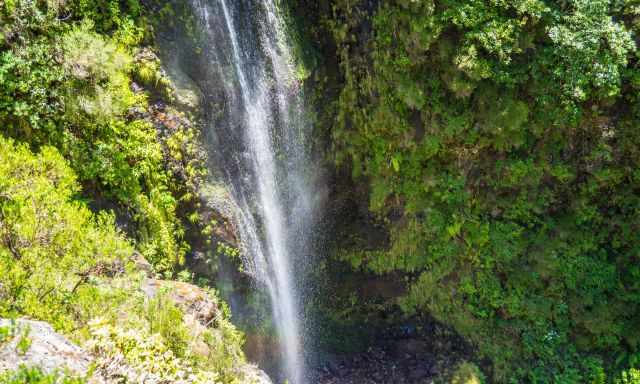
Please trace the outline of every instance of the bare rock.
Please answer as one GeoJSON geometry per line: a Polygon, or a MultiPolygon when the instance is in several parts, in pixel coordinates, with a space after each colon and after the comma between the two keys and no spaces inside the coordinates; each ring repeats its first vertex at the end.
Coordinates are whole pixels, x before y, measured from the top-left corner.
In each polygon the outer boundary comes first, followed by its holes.
{"type": "Polygon", "coordinates": [[[142,254],[136,251],[133,256],[132,259],[136,268],[137,269],[145,273],[146,276],[150,277],[153,273],[153,268],[151,264],[146,260],[142,254]]]}
{"type": "Polygon", "coordinates": [[[243,383],[248,384],[273,384],[270,378],[266,374],[266,373],[255,366],[250,364],[245,364],[241,369],[242,375],[244,379],[243,383]]]}
{"type": "MultiPolygon", "coordinates": [[[[90,354],[61,335],[55,332],[49,324],[44,322],[21,319],[13,321],[6,319],[0,319],[0,327],[9,327],[11,335],[7,341],[0,345],[0,372],[10,370],[16,370],[22,365],[30,367],[38,367],[49,374],[55,371],[66,371],[78,376],[86,376],[93,358],[90,354]]],[[[92,383],[101,383],[99,379],[93,379],[92,383]]]]}
{"type": "MultiPolygon", "coordinates": [[[[172,301],[184,311],[184,320],[192,336],[193,343],[190,347],[192,351],[205,356],[208,354],[208,347],[205,343],[201,342],[199,336],[223,315],[217,305],[212,299],[207,291],[199,287],[192,284],[182,282],[151,279],[147,279],[143,282],[142,289],[148,297],[154,297],[161,291],[166,291],[172,301]]],[[[243,379],[242,384],[272,384],[272,382],[265,372],[253,365],[249,364],[243,364],[239,369],[243,379]]]]}
{"type": "Polygon", "coordinates": [[[240,233],[239,229],[242,225],[241,210],[226,187],[220,184],[208,184],[203,186],[201,192],[201,198],[205,206],[217,214],[223,223],[221,226],[216,226],[216,236],[228,243],[239,248],[245,254],[244,244],[238,237],[240,233]]]}
{"type": "Polygon", "coordinates": [[[191,317],[196,320],[203,326],[207,326],[213,322],[221,313],[215,302],[211,298],[206,290],[192,284],[175,281],[151,279],[146,279],[142,285],[142,289],[149,298],[155,297],[161,291],[166,291],[173,302],[182,309],[187,317],[191,317]]]}
{"type": "Polygon", "coordinates": [[[197,111],[200,106],[204,96],[199,86],[189,75],[185,73],[177,66],[166,66],[164,69],[166,74],[170,80],[177,104],[190,111],[197,111]]]}

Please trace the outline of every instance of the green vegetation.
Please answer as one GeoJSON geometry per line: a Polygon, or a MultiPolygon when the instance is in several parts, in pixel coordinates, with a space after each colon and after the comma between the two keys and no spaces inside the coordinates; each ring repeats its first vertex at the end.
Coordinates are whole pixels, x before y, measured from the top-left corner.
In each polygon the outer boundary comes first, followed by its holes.
{"type": "Polygon", "coordinates": [[[0,373],[0,383],[3,384],[85,384],[86,380],[79,378],[73,378],[61,373],[46,374],[41,369],[32,367],[22,367],[15,371],[11,371],[0,373]]]}
{"type": "MultiPolygon", "coordinates": [[[[192,277],[183,265],[188,246],[184,228],[191,226],[202,232],[213,232],[212,224],[198,217],[197,189],[204,176],[204,157],[197,143],[197,133],[186,117],[169,105],[159,111],[149,100],[173,100],[172,89],[151,49],[142,47],[152,36],[138,0],[83,0],[49,1],[12,0],[0,2],[0,318],[28,317],[49,322],[52,326],[95,354],[97,370],[113,365],[113,359],[124,359],[117,364],[132,383],[148,374],[170,382],[188,379],[195,383],[237,383],[241,378],[243,336],[229,322],[229,312],[213,291],[204,292],[215,304],[216,316],[207,326],[199,325],[171,300],[169,290],[150,298],[143,292],[145,276],[134,265],[141,255],[153,265],[153,272],[169,277],[192,277]]],[[[26,367],[0,376],[0,383],[81,383],[85,381],[26,367]]],[[[12,335],[10,329],[0,329],[0,343],[17,336],[17,353],[26,353],[32,344],[28,334],[12,335]]]]}
{"type": "Polygon", "coordinates": [[[632,369],[630,370],[622,373],[621,377],[614,383],[618,384],[633,384],[640,383],[640,371],[636,369],[632,369]]]}
{"type": "Polygon", "coordinates": [[[113,216],[103,213],[94,216],[83,204],[72,199],[79,189],[73,172],[59,153],[53,147],[44,147],[38,155],[33,155],[25,145],[16,145],[10,140],[0,138],[0,277],[1,291],[0,313],[25,315],[51,322],[57,329],[72,330],[75,322],[83,318],[83,314],[77,312],[78,302],[92,296],[96,288],[85,283],[94,276],[114,271],[132,254],[133,250],[123,237],[114,230],[113,216]]]}
{"type": "Polygon", "coordinates": [[[213,328],[202,328],[199,333],[188,330],[195,325],[186,323],[183,312],[168,297],[166,293],[162,293],[157,297],[151,300],[135,313],[128,316],[124,324],[115,324],[104,317],[93,320],[89,325],[91,337],[88,343],[92,351],[98,358],[98,364],[108,364],[115,358],[122,356],[133,371],[132,381],[150,374],[165,382],[176,382],[187,378],[194,383],[227,383],[231,384],[240,382],[241,376],[238,370],[239,366],[244,360],[240,347],[243,341],[241,334],[227,321],[228,313],[223,313],[213,328]]]}
{"type": "MultiPolygon", "coordinates": [[[[330,128],[332,161],[362,190],[369,192],[368,208],[389,236],[388,246],[372,247],[365,236],[349,238],[351,245],[338,250],[336,258],[361,271],[399,276],[409,289],[398,301],[373,303],[382,312],[397,304],[406,316],[429,314],[454,329],[477,348],[484,375],[471,363],[460,365],[451,382],[481,382],[484,376],[499,383],[639,383],[640,357],[640,74],[636,39],[640,28],[640,4],[635,0],[394,0],[390,1],[344,0],[321,1],[291,0],[295,6],[306,7],[322,17],[309,34],[291,33],[299,79],[317,83],[322,107],[316,117],[330,128]],[[321,59],[307,43],[312,34],[325,41],[325,71],[309,72],[321,59]]],[[[199,211],[197,191],[205,175],[203,154],[196,143],[197,133],[175,109],[154,110],[149,101],[160,98],[171,101],[174,95],[154,53],[142,47],[152,39],[151,27],[139,0],[0,1],[0,317],[24,316],[43,320],[91,349],[103,362],[121,354],[135,373],[149,372],[166,381],[179,381],[189,371],[200,381],[235,382],[242,337],[228,321],[228,311],[196,336],[183,309],[172,303],[166,292],[150,300],[141,291],[143,276],[132,265],[137,252],[152,263],[154,272],[188,281],[193,275],[182,267],[193,236],[208,247],[217,221],[199,211]]],[[[184,4],[154,2],[158,17],[169,24],[180,21],[197,46],[197,33],[184,4]]],[[[71,379],[26,368],[0,375],[0,383],[77,383],[71,379]]],[[[344,310],[324,315],[333,325],[367,310],[355,293],[335,299],[344,310]]],[[[216,252],[237,260],[239,249],[219,242],[216,252]]],[[[285,12],[287,25],[294,31],[304,22],[300,14],[285,12]]],[[[20,335],[19,350],[29,349],[29,335],[20,335]]],[[[13,336],[8,329],[0,329],[0,344],[13,336]]]]}
{"type": "Polygon", "coordinates": [[[456,369],[451,379],[450,384],[479,384],[483,382],[483,377],[478,367],[470,363],[466,362],[460,364],[456,369]]]}
{"type": "MultiPolygon", "coordinates": [[[[122,354],[138,375],[151,374],[175,380],[181,372],[192,372],[198,379],[193,382],[213,382],[234,383],[238,378],[237,366],[243,362],[242,337],[228,321],[229,313],[222,303],[214,301],[220,312],[216,323],[197,334],[190,332],[183,311],[169,300],[167,291],[149,300],[140,288],[143,276],[133,268],[132,257],[135,250],[122,234],[115,230],[113,216],[103,212],[92,214],[85,204],[75,198],[79,188],[72,169],[55,148],[46,146],[36,155],[24,144],[16,144],[13,140],[0,138],[0,299],[0,317],[28,316],[49,322],[57,329],[71,335],[82,344],[90,346],[105,361],[117,354],[122,354]]],[[[18,337],[17,353],[26,353],[32,344],[27,331],[12,336],[10,329],[0,329],[0,344],[10,337],[18,337]]],[[[36,371],[26,370],[7,376],[7,380],[33,380],[25,382],[56,382],[55,377],[39,376],[36,371]]],[[[215,292],[209,294],[215,301],[215,292]]]]}
{"type": "Polygon", "coordinates": [[[138,63],[132,58],[146,34],[137,1],[129,1],[124,5],[114,0],[95,2],[80,1],[40,2],[17,0],[4,3],[0,8],[0,23],[3,27],[0,42],[0,124],[3,134],[28,143],[33,148],[49,145],[56,147],[69,162],[83,187],[84,194],[116,203],[119,215],[133,221],[137,247],[159,272],[172,270],[183,261],[187,246],[183,239],[183,228],[176,214],[179,196],[173,196],[170,186],[173,176],[163,164],[163,148],[151,123],[136,116],[147,108],[147,94],[132,92],[131,79],[138,71],[144,79],[150,77],[149,71],[158,70],[145,61],[138,63]]]}
{"type": "Polygon", "coordinates": [[[449,325],[479,348],[480,355],[491,360],[491,376],[498,382],[576,383],[613,381],[619,371],[640,364],[640,294],[638,258],[640,250],[640,145],[637,52],[634,38],[640,24],[638,3],[631,1],[588,0],[550,1],[456,1],[381,1],[336,0],[323,14],[322,28],[330,30],[338,57],[340,93],[334,107],[337,112],[331,128],[334,161],[351,172],[354,181],[369,186],[369,208],[390,233],[390,247],[371,251],[364,239],[356,240],[354,246],[340,251],[338,257],[355,267],[381,274],[401,273],[409,279],[410,291],[398,302],[407,315],[427,312],[449,325]]]}

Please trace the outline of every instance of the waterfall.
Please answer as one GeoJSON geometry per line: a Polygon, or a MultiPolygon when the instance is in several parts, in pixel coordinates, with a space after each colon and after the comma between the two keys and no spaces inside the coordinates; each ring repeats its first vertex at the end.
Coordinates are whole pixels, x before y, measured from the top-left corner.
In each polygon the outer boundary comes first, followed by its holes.
{"type": "Polygon", "coordinates": [[[311,253],[310,239],[315,217],[311,162],[306,141],[311,139],[305,122],[302,96],[281,16],[273,0],[190,0],[198,23],[203,31],[203,53],[210,64],[203,86],[219,111],[211,114],[209,132],[218,147],[215,156],[219,168],[223,170],[234,199],[239,209],[239,229],[242,242],[245,268],[268,291],[281,347],[282,371],[290,384],[304,383],[304,359],[301,305],[297,289],[301,283],[302,267],[311,253]]]}

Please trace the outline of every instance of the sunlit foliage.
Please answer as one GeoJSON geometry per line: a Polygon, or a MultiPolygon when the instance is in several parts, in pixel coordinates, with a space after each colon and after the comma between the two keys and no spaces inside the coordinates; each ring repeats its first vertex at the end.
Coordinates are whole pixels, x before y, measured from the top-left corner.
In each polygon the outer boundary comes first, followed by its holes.
{"type": "Polygon", "coordinates": [[[22,314],[48,321],[60,328],[71,330],[75,321],[83,314],[73,309],[94,288],[88,283],[91,276],[105,274],[117,269],[133,252],[131,246],[114,230],[113,217],[107,214],[94,215],[81,203],[74,200],[79,189],[74,173],[54,148],[44,147],[39,155],[33,155],[25,145],[16,145],[10,140],[0,138],[0,295],[0,313],[5,315],[22,314]]]}
{"type": "Polygon", "coordinates": [[[154,265],[158,271],[171,271],[183,261],[186,248],[182,227],[176,215],[177,202],[170,190],[170,176],[163,164],[163,152],[154,128],[132,112],[145,110],[147,106],[146,94],[132,92],[131,79],[136,70],[132,56],[144,36],[144,23],[140,17],[140,7],[137,1],[90,1],[37,2],[17,0],[0,5],[1,38],[0,44],[0,132],[35,146],[50,145],[57,147],[62,155],[69,160],[87,195],[116,202],[119,213],[134,221],[138,248],[154,265]]]}

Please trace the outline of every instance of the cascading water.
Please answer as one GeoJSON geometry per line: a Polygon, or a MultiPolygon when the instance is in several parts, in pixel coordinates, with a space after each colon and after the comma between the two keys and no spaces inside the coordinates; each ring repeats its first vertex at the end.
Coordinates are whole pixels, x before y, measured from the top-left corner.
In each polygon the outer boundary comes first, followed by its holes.
{"type": "Polygon", "coordinates": [[[273,317],[280,341],[284,377],[292,384],[305,382],[302,322],[300,299],[295,289],[300,285],[301,266],[311,254],[310,235],[315,219],[311,163],[306,143],[309,138],[304,118],[302,97],[281,19],[274,0],[191,0],[191,5],[204,34],[202,38],[202,51],[209,63],[205,76],[208,80],[200,86],[218,110],[209,114],[210,133],[217,148],[215,156],[219,168],[224,172],[239,210],[238,227],[244,247],[244,268],[268,289],[273,310],[273,317]]]}

